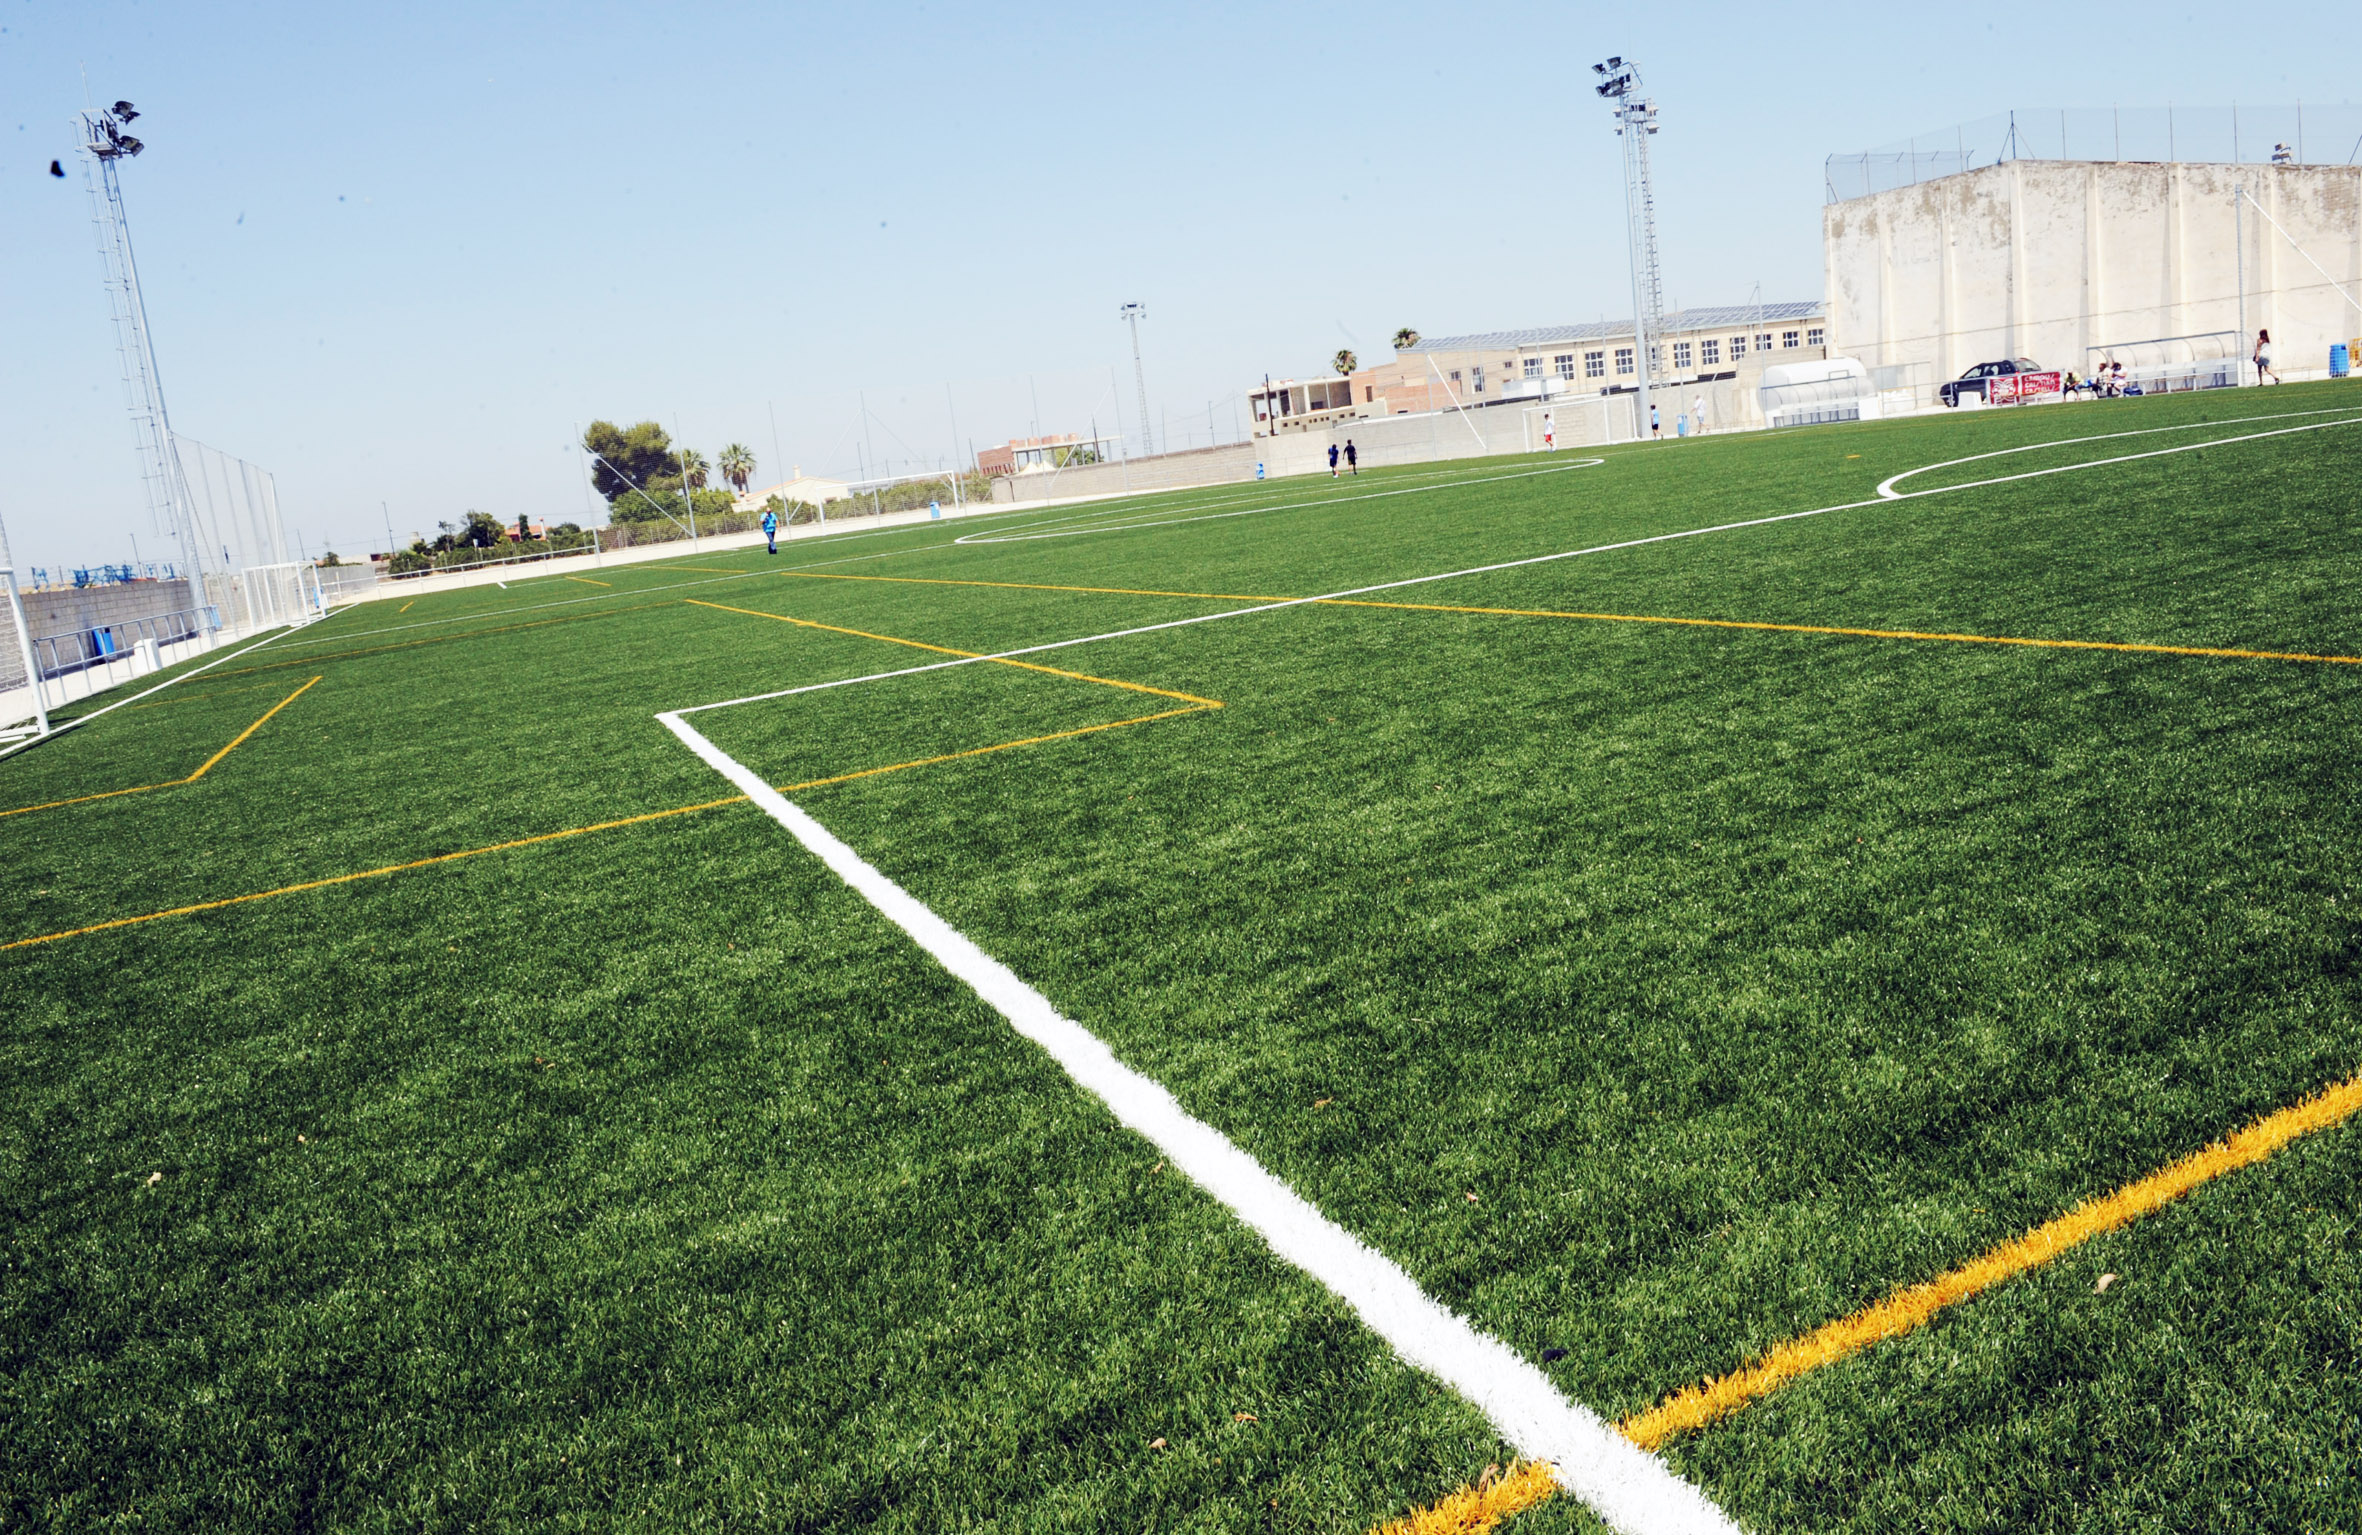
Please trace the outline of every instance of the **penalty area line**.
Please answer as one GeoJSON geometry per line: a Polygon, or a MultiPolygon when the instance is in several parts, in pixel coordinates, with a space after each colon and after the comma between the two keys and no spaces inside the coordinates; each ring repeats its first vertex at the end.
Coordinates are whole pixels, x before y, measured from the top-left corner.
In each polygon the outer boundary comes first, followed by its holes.
{"type": "Polygon", "coordinates": [[[671,711],[656,716],[674,735],[1039,1048],[1077,1083],[1258,1234],[1273,1250],[1341,1298],[1406,1361],[1443,1381],[1478,1408],[1523,1455],[1552,1463],[1554,1479],[1627,1535],[1736,1534],[1737,1526],[1698,1490],[1588,1409],[1565,1398],[1539,1369],[1428,1297],[1402,1269],[1333,1222],[1213,1127],[1189,1114],[1166,1088],[1124,1064],[1111,1049],[789,800],[671,711]]]}

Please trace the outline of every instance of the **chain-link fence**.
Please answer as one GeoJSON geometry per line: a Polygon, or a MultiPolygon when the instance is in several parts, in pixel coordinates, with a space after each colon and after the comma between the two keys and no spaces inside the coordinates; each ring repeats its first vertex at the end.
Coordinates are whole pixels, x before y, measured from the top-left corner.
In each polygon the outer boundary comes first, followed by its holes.
{"type": "Polygon", "coordinates": [[[2154,162],[2362,164],[2362,105],[2299,105],[2287,106],[2013,109],[1862,152],[1829,155],[1825,168],[1826,198],[1834,203],[1988,165],[2021,159],[2154,162]]]}

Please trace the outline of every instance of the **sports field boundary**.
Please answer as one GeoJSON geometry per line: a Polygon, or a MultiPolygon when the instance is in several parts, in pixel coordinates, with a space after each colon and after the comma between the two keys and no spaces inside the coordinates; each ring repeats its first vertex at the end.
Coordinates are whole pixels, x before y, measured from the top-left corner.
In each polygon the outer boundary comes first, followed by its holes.
{"type": "Polygon", "coordinates": [[[746,767],[705,737],[675,711],[657,718],[689,748],[1054,1061],[1075,1082],[1252,1230],[1279,1256],[1319,1282],[1346,1304],[1405,1361],[1444,1382],[1473,1405],[1524,1455],[1553,1464],[1556,1480],[1626,1535],[1737,1535],[1737,1526],[1703,1494],[1582,1405],[1566,1399],[1538,1368],[1427,1296],[1401,1268],[1336,1224],[1217,1130],[1186,1112],[1166,1088],[1124,1064],[1109,1047],[746,767]]]}

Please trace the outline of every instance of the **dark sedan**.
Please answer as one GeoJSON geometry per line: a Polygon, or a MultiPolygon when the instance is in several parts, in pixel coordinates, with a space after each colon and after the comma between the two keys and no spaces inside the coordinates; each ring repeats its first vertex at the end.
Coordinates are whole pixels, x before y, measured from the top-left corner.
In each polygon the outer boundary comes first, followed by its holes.
{"type": "Polygon", "coordinates": [[[1963,394],[1973,394],[1981,399],[1988,399],[1989,380],[2000,376],[2043,371],[2031,359],[2017,358],[1979,364],[1962,375],[1960,379],[1940,385],[1939,396],[1945,406],[1957,406],[1963,394]]]}

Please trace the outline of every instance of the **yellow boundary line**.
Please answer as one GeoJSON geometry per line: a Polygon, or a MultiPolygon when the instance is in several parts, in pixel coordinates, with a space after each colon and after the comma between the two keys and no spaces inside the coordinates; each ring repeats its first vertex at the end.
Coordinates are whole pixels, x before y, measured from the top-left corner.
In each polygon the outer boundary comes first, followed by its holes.
{"type": "MultiPolygon", "coordinates": [[[[2089,1201],[1928,1282],[1905,1288],[1874,1304],[1775,1347],[1758,1361],[1728,1374],[1681,1390],[1618,1424],[1619,1431],[1646,1450],[1656,1450],[1675,1435],[1703,1427],[1792,1381],[1927,1324],[1939,1312],[2049,1263],[2103,1234],[2125,1227],[2226,1174],[2258,1164],[2302,1137],[2340,1125],[2362,1109],[2362,1074],[2355,1075],[2275,1112],[2106,1196],[2089,1201]]],[[[1447,1535],[1491,1529],[1493,1522],[1547,1499],[1555,1489],[1545,1471],[1540,1477],[1507,1478],[1482,1500],[1466,1487],[1430,1507],[1376,1527],[1372,1535],[1447,1535]]]]}
{"type": "Polygon", "coordinates": [[[1059,669],[1039,664],[1000,657],[799,618],[751,610],[694,599],[683,599],[684,603],[852,636],[882,641],[961,658],[988,660],[998,664],[1117,688],[1181,700],[1201,709],[1217,709],[1225,706],[1219,701],[1151,686],[1059,669]]]}
{"type": "MultiPolygon", "coordinates": [[[[1717,619],[1675,616],[1392,602],[1329,597],[1308,602],[1308,606],[1341,606],[1489,616],[1511,616],[1919,641],[2329,664],[2362,664],[2362,656],[2082,640],[1717,619]]],[[[802,572],[781,572],[799,579],[963,586],[1229,601],[1280,602],[1296,599],[1266,595],[1216,593],[802,572]]]]}
{"type": "MultiPolygon", "coordinates": [[[[745,796],[733,796],[371,869],[86,925],[0,944],[0,952],[175,917],[182,916],[434,866],[482,855],[615,829],[745,802],[745,796]]],[[[1183,701],[1184,707],[1116,721],[1100,723],[796,783],[776,786],[781,793],[793,793],[1168,719],[1225,707],[1220,701],[1118,680],[1095,677],[1022,662],[1003,662],[1020,668],[1183,701]]],[[[979,654],[915,641],[742,609],[723,610],[960,656],[979,654]]],[[[194,781],[271,717],[268,713],[245,732],[182,783],[194,781]]],[[[273,715],[321,678],[316,677],[271,711],[273,715]]]]}
{"type": "Polygon", "coordinates": [[[1,811],[2,818],[193,783],[197,781],[271,719],[321,680],[321,676],[315,676],[278,703],[190,774],[183,778],[93,794],[1,811]]]}
{"type": "Polygon", "coordinates": [[[412,605],[413,607],[418,599],[414,598],[404,603],[401,607],[397,609],[397,616],[401,613],[407,612],[412,605]]]}
{"type": "Polygon", "coordinates": [[[1895,630],[1665,616],[1382,602],[1331,598],[1320,604],[1495,616],[1515,616],[1920,641],[2334,664],[2362,664],[2362,656],[2283,652],[2242,649],[1969,634],[1937,631],[1895,630]]]}
{"type": "Polygon", "coordinates": [[[562,579],[611,589],[613,584],[573,575],[565,575],[562,579]]]}
{"type": "Polygon", "coordinates": [[[670,605],[665,601],[658,600],[550,619],[511,624],[338,651],[321,652],[280,662],[258,664],[215,674],[224,677],[318,664],[399,650],[562,624],[601,620],[631,612],[670,605]]]}

